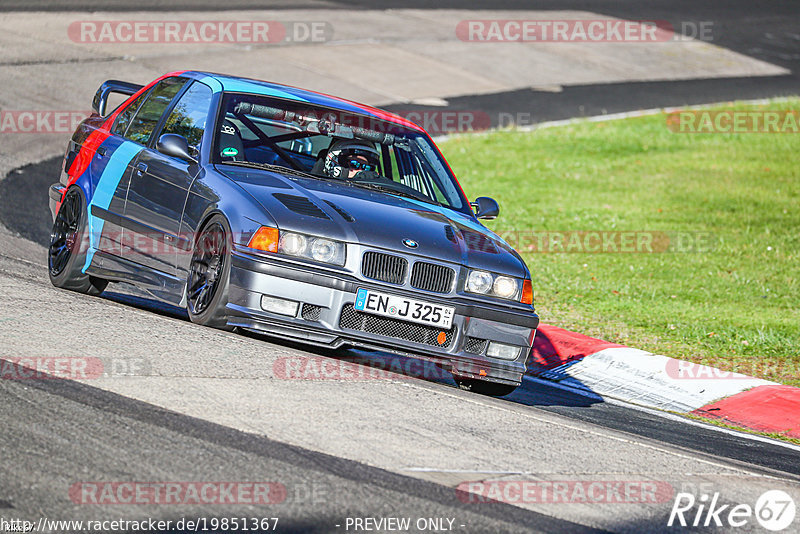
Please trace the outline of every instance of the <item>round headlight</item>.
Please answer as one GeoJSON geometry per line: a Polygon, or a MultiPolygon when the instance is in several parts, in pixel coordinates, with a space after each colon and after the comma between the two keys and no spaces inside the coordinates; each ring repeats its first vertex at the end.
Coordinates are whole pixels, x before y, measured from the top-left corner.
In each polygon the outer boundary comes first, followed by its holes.
{"type": "Polygon", "coordinates": [[[482,271],[472,271],[469,275],[466,287],[467,291],[483,294],[487,294],[492,287],[493,278],[490,273],[482,271]]]}
{"type": "Polygon", "coordinates": [[[498,276],[495,280],[493,286],[493,291],[496,296],[503,298],[513,298],[517,292],[517,283],[514,279],[504,276],[498,276]]]}
{"type": "Polygon", "coordinates": [[[337,250],[336,245],[333,241],[322,239],[316,239],[313,243],[311,250],[311,255],[314,260],[321,262],[329,262],[335,258],[337,250]]]}
{"type": "Polygon", "coordinates": [[[280,236],[279,247],[280,252],[291,255],[300,255],[305,251],[306,245],[306,238],[299,234],[289,233],[285,233],[280,236]]]}

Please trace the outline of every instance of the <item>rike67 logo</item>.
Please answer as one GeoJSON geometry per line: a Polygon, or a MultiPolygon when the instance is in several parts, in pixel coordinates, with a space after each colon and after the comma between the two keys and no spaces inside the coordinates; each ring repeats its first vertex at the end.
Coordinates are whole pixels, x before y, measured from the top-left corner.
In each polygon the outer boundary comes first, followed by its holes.
{"type": "Polygon", "coordinates": [[[668,521],[667,526],[700,527],[712,527],[737,528],[751,525],[754,518],[764,529],[775,532],[782,531],[793,525],[796,513],[796,504],[789,494],[781,490],[770,490],[763,493],[756,501],[754,507],[747,503],[735,504],[731,503],[723,504],[720,499],[720,493],[716,492],[711,495],[703,491],[697,498],[694,493],[681,492],[676,495],[668,521]]]}

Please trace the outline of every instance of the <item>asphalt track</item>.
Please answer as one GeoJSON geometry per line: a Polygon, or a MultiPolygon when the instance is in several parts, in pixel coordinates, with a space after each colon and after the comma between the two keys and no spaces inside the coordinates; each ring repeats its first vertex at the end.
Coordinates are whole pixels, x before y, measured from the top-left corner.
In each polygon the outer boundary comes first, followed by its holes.
{"type": "MultiPolygon", "coordinates": [[[[391,449],[390,439],[421,432],[432,446],[466,458],[489,454],[498,441],[480,425],[463,429],[459,442],[440,444],[435,429],[446,436],[458,414],[444,406],[449,398],[456,409],[485,414],[508,412],[511,423],[541,421],[545,423],[504,429],[516,447],[529,449],[515,469],[542,478],[553,470],[565,477],[583,473],[598,478],[610,473],[627,473],[621,464],[653,464],[648,476],[690,481],[711,481],[721,491],[746,494],[745,486],[797,488],[800,477],[799,449],[722,430],[703,424],[586,397],[541,382],[528,381],[509,399],[487,399],[456,390],[450,380],[393,380],[386,388],[371,388],[362,395],[371,403],[352,409],[345,395],[361,395],[352,384],[341,384],[341,398],[323,383],[312,383],[307,421],[297,421],[297,435],[311,434],[324,417],[312,414],[340,411],[341,433],[328,435],[318,444],[286,431],[277,412],[274,425],[254,428],[250,422],[267,417],[243,407],[235,415],[247,422],[233,423],[216,414],[224,399],[207,399],[208,407],[165,409],[155,393],[144,401],[100,384],[58,380],[0,381],[0,450],[0,517],[47,515],[51,518],[180,517],[280,516],[282,532],[338,532],[346,517],[453,517],[464,532],[656,532],[665,530],[669,502],[650,515],[609,512],[603,522],[581,508],[520,507],[497,503],[465,506],[447,481],[454,469],[440,476],[381,466],[380,448],[391,449]],[[286,503],[268,510],[251,506],[111,507],[79,506],[65,498],[67,487],[76,480],[278,480],[290,489],[286,503]],[[401,412],[421,399],[443,418],[436,422],[419,420],[419,428],[404,426],[401,412]],[[356,410],[371,418],[369,432],[357,433],[356,410]],[[550,434],[561,437],[560,428],[574,429],[558,444],[545,448],[550,434]],[[706,474],[689,471],[698,466],[715,466],[706,474]],[[735,482],[722,482],[733,473],[745,473],[735,482]],[[557,467],[564,458],[569,459],[574,470],[557,467]]],[[[97,344],[124,351],[137,332],[131,325],[141,321],[177,354],[194,338],[204,335],[212,361],[224,345],[248,344],[254,351],[327,358],[347,358],[367,366],[393,357],[350,352],[331,353],[248,336],[198,332],[178,309],[159,304],[120,284],[98,299],[66,294],[48,287],[42,246],[47,244],[50,223],[45,190],[58,174],[60,156],[12,171],[0,184],[0,221],[12,234],[0,236],[0,300],[5,307],[0,322],[8,347],[30,347],[31,353],[70,351],[66,345],[80,336],[74,330],[79,320],[61,320],[58,313],[122,317],[118,336],[132,336],[115,344],[98,337],[97,344]],[[50,326],[55,334],[39,333],[50,326]]],[[[536,121],[668,106],[800,93],[798,41],[786,36],[796,32],[798,4],[790,2],[760,6],[755,16],[753,2],[728,2],[724,10],[695,2],[573,2],[569,7],[631,19],[716,20],[722,30],[719,45],[790,69],[789,75],[772,77],[607,84],[565,87],[560,93],[530,90],[450,98],[451,108],[493,111],[534,110],[536,121]]],[[[110,1],[102,9],[219,9],[218,2],[110,1]]],[[[4,1],[1,9],[94,9],[98,3],[69,0],[57,3],[4,1]]],[[[568,9],[562,2],[500,2],[471,3],[473,9],[568,9]]],[[[261,7],[326,8],[346,5],[338,2],[267,3],[232,0],[224,9],[261,7]]],[[[249,390],[246,381],[220,380],[220,396],[249,390]]],[[[358,8],[429,7],[420,2],[355,3],[358,8]]],[[[187,385],[185,391],[164,386],[163,394],[195,398],[187,385]]],[[[266,383],[290,396],[288,384],[266,383]]],[[[153,366],[166,365],[161,354],[153,356],[153,366]]],[[[245,397],[226,406],[247,405],[245,397]]],[[[207,363],[198,361],[198,376],[207,363]]],[[[172,382],[186,378],[178,372],[172,382]]],[[[405,105],[385,106],[400,111],[405,105]]]]}
{"type": "MultiPolygon", "coordinates": [[[[139,480],[162,480],[166,473],[171,480],[193,480],[202,464],[213,460],[214,469],[225,474],[228,480],[280,480],[287,488],[287,497],[280,507],[263,513],[243,505],[215,509],[216,517],[279,517],[280,532],[331,532],[348,517],[378,517],[385,514],[389,502],[392,515],[422,517],[456,517],[473,532],[494,532],[515,531],[592,533],[600,531],[501,503],[487,503],[478,508],[461,502],[455,493],[443,486],[373,468],[354,462],[282,443],[165,410],[74,382],[53,380],[21,383],[0,381],[0,395],[4,399],[3,436],[3,493],[7,500],[0,502],[0,514],[11,516],[22,500],[32,500],[52,518],[70,516],[72,504],[52,495],[48,488],[62,488],[72,480],[86,480],[88,463],[92,465],[91,480],[102,480],[129,468],[139,480]],[[88,422],[77,427],[72,421],[88,422]],[[120,465],[119,458],[125,458],[125,465],[120,465]]],[[[151,516],[176,521],[182,517],[214,517],[205,506],[188,506],[168,515],[156,509],[151,516]]],[[[81,513],[82,520],[108,519],[108,511],[97,508],[81,513]]]]}
{"type": "MultiPolygon", "coordinates": [[[[724,78],[699,80],[619,83],[567,87],[561,92],[528,90],[460,97],[449,101],[452,109],[482,110],[494,117],[497,112],[530,114],[532,122],[615,113],[631,110],[794,95],[800,91],[800,34],[796,31],[800,14],[800,2],[791,1],[756,4],[749,0],[726,1],[723,8],[718,3],[687,0],[645,0],[633,2],[619,2],[604,0],[543,1],[511,0],[459,2],[455,0],[437,2],[384,0],[351,2],[306,0],[292,1],[231,0],[222,4],[213,0],[144,0],[137,2],[126,0],[107,0],[101,3],[86,0],[3,0],[0,10],[15,11],[53,10],[64,11],[96,10],[101,4],[104,11],[160,10],[164,11],[262,9],[319,9],[340,8],[365,10],[410,9],[532,10],[582,10],[630,20],[666,20],[679,30],[681,22],[714,21],[713,44],[789,69],[792,73],[782,76],[751,78],[724,78]]],[[[415,105],[384,106],[391,110],[422,109],[426,107],[415,105]]]]}

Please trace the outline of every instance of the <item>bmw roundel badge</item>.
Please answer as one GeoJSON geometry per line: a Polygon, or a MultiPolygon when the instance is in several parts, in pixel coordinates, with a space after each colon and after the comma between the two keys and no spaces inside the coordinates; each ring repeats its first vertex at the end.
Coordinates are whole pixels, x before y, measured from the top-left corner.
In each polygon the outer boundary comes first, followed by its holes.
{"type": "Polygon", "coordinates": [[[411,239],[403,239],[402,243],[407,247],[412,249],[418,247],[418,243],[415,241],[411,239]]]}

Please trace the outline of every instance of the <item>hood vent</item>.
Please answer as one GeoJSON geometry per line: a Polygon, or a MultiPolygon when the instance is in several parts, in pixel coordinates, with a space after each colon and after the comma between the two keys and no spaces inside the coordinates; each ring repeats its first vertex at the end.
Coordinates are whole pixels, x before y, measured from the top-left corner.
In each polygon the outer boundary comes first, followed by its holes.
{"type": "Polygon", "coordinates": [[[456,243],[457,242],[455,234],[455,232],[452,226],[448,225],[446,225],[444,229],[445,231],[445,235],[448,240],[454,243],[456,243]]]}
{"type": "Polygon", "coordinates": [[[294,212],[303,215],[323,219],[331,219],[320,207],[304,197],[279,193],[272,195],[282,203],[285,207],[294,212]]]}
{"type": "Polygon", "coordinates": [[[332,202],[326,200],[325,202],[335,210],[344,219],[348,222],[355,222],[355,219],[346,211],[332,202]]]}

